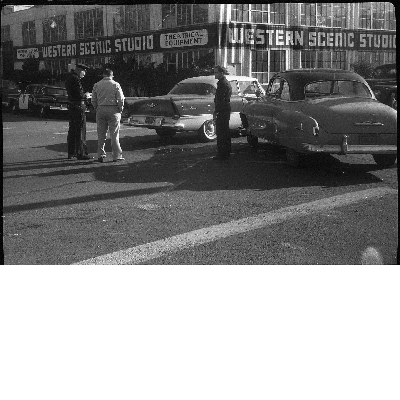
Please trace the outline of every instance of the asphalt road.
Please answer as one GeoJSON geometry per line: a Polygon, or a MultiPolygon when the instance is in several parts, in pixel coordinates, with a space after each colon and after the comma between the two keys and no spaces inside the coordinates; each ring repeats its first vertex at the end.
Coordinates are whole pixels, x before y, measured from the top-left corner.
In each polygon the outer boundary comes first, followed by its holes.
{"type": "MultiPolygon", "coordinates": [[[[66,150],[67,120],[41,119],[27,115],[3,114],[3,245],[5,266],[0,271],[0,306],[3,390],[11,400],[38,397],[45,399],[160,399],[264,399],[398,399],[399,351],[399,272],[397,266],[351,264],[396,263],[398,207],[397,168],[378,169],[370,156],[330,157],[313,160],[307,168],[295,171],[285,164],[283,152],[265,145],[253,152],[242,138],[234,138],[232,159],[225,163],[214,162],[215,144],[199,143],[195,135],[178,135],[169,143],[161,143],[151,131],[122,127],[121,138],[126,164],[68,161],[66,150]]],[[[88,122],[88,146],[93,155],[96,150],[95,124],[88,122]]]]}
{"type": "MultiPolygon", "coordinates": [[[[169,142],[161,142],[151,130],[122,126],[121,142],[126,164],[112,163],[110,154],[106,163],[67,160],[66,145],[68,121],[61,116],[43,119],[34,116],[3,113],[3,180],[4,260],[6,264],[62,264],[85,263],[204,264],[215,265],[230,264],[361,264],[364,251],[370,246],[378,252],[378,260],[386,264],[396,264],[398,236],[398,197],[397,168],[379,169],[369,155],[323,157],[311,160],[307,168],[296,170],[286,166],[282,150],[261,144],[256,152],[251,149],[244,138],[233,138],[233,154],[228,162],[214,162],[215,143],[200,143],[195,134],[178,134],[169,142]],[[290,210],[297,205],[304,211],[290,210]]],[[[87,122],[88,144],[91,154],[96,155],[96,125],[92,122],[87,122]]]]}

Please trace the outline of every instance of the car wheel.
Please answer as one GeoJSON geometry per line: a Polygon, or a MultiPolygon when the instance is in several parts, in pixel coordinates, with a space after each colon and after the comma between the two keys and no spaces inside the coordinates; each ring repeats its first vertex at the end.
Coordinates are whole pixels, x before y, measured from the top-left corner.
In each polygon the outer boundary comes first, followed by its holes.
{"type": "Polygon", "coordinates": [[[156,133],[160,138],[165,139],[169,139],[173,137],[176,133],[174,130],[170,129],[156,129],[156,133]]]}
{"type": "Polygon", "coordinates": [[[389,106],[396,110],[397,110],[397,93],[391,93],[391,95],[389,97],[389,106]]]}
{"type": "Polygon", "coordinates": [[[300,168],[304,166],[304,158],[305,158],[304,154],[298,152],[293,149],[290,148],[286,148],[286,160],[288,164],[289,165],[294,168],[300,168]]]}
{"type": "Polygon", "coordinates": [[[198,134],[201,140],[205,142],[210,142],[215,140],[216,138],[216,133],[215,124],[213,120],[211,120],[204,122],[204,123],[198,131],[198,134]]]}
{"type": "Polygon", "coordinates": [[[249,135],[247,137],[247,141],[250,146],[254,148],[256,148],[258,145],[258,138],[257,136],[249,135]]]}
{"type": "Polygon", "coordinates": [[[374,161],[375,161],[378,166],[383,167],[390,167],[395,164],[397,156],[396,154],[373,154],[374,161]]]}

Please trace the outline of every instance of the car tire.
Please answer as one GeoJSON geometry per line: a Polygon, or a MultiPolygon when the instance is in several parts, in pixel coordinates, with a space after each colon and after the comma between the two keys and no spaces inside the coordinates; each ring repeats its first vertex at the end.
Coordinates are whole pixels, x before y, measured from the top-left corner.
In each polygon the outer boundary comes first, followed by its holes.
{"type": "Polygon", "coordinates": [[[287,164],[293,168],[300,168],[304,167],[305,163],[304,164],[305,155],[296,151],[295,150],[290,148],[286,148],[286,158],[287,164]]]}
{"type": "Polygon", "coordinates": [[[258,137],[253,135],[248,135],[247,137],[247,141],[250,146],[254,148],[256,148],[258,145],[258,137]]]}
{"type": "Polygon", "coordinates": [[[170,129],[156,129],[156,133],[160,138],[165,139],[169,139],[173,137],[176,133],[174,130],[170,129]]]}
{"type": "Polygon", "coordinates": [[[373,156],[375,163],[379,166],[384,168],[393,166],[395,164],[397,156],[396,154],[373,154],[373,156]]]}
{"type": "Polygon", "coordinates": [[[216,140],[216,129],[215,124],[213,120],[205,121],[198,131],[198,134],[202,142],[211,142],[216,140]]]}
{"type": "Polygon", "coordinates": [[[397,93],[391,93],[389,97],[389,100],[388,105],[392,108],[396,110],[397,110],[397,93]]]}

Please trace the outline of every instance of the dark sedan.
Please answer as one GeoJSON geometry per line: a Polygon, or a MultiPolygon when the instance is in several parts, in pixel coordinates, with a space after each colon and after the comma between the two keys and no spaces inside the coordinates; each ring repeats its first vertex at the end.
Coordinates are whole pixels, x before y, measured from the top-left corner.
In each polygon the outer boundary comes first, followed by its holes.
{"type": "Polygon", "coordinates": [[[68,109],[68,98],[66,89],[62,87],[39,84],[32,84],[27,86],[25,91],[21,93],[13,104],[12,109],[14,113],[21,111],[33,112],[42,117],[46,116],[51,112],[57,111],[58,112],[67,113],[68,109]]]}
{"type": "Polygon", "coordinates": [[[352,71],[328,69],[300,69],[284,71],[276,74],[270,79],[266,96],[246,105],[241,115],[249,143],[255,147],[259,138],[286,148],[288,164],[297,167],[303,164],[308,154],[317,153],[340,154],[371,154],[378,165],[385,167],[394,165],[397,155],[397,112],[392,108],[378,101],[364,78],[352,71]]]}

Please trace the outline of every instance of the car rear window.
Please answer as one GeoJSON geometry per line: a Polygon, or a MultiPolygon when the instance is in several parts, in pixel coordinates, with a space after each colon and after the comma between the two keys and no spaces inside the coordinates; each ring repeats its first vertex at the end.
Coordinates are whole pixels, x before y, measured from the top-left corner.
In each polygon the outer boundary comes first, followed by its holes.
{"type": "Polygon", "coordinates": [[[209,84],[203,83],[179,83],[168,93],[171,94],[175,94],[184,95],[188,94],[201,95],[207,95],[211,96],[215,95],[216,89],[215,87],[209,84]]]}
{"type": "Polygon", "coordinates": [[[317,97],[332,96],[359,97],[368,98],[372,98],[371,94],[366,85],[361,82],[356,81],[344,80],[327,80],[323,81],[314,82],[310,83],[305,86],[305,98],[308,99],[317,97]]]}
{"type": "Polygon", "coordinates": [[[67,91],[63,89],[53,88],[46,88],[45,91],[46,94],[49,95],[58,95],[67,96],[67,91]]]}

